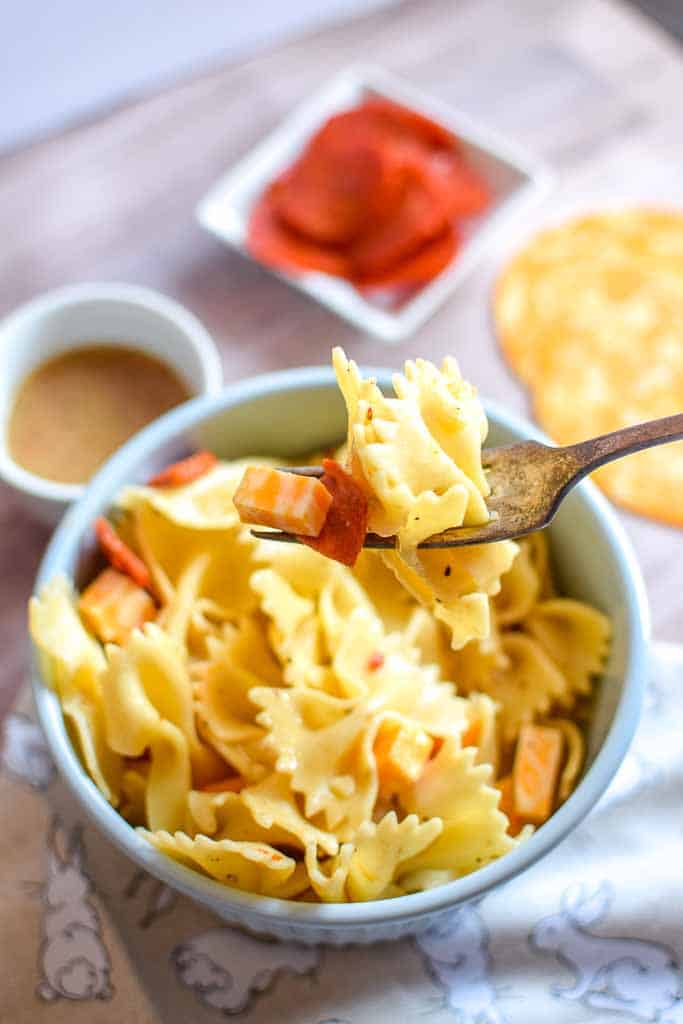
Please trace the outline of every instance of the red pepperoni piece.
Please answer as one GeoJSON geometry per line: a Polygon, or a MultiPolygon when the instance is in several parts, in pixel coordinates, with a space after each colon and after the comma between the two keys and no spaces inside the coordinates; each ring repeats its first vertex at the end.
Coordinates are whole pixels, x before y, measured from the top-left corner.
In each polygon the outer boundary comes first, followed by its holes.
{"type": "Polygon", "coordinates": [[[362,548],[367,531],[368,513],[368,504],[366,495],[355,479],[334,460],[324,459],[322,464],[324,471],[321,481],[332,495],[332,503],[329,509],[325,523],[318,537],[299,537],[300,541],[324,555],[349,566],[354,565],[362,548]]]}

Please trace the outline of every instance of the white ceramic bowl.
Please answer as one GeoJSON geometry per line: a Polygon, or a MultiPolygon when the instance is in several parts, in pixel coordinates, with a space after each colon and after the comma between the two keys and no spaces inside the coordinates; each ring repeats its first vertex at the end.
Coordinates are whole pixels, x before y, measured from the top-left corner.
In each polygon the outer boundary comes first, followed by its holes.
{"type": "Polygon", "coordinates": [[[493,195],[491,208],[473,221],[455,259],[431,282],[419,289],[396,310],[364,297],[362,292],[343,279],[316,272],[293,274],[272,271],[285,281],[380,340],[397,343],[409,336],[430,318],[505,231],[548,192],[552,179],[548,167],[498,134],[380,68],[359,65],[348,68],[301,105],[214,186],[196,209],[199,222],[217,237],[251,259],[245,243],[251,206],[269,183],[295,159],[311,136],[331,115],[358,104],[369,95],[380,96],[428,115],[458,135],[468,159],[485,176],[493,195]]]}
{"type": "MultiPolygon", "coordinates": [[[[638,719],[646,673],[648,612],[640,573],[626,536],[605,500],[590,483],[583,483],[566,498],[549,532],[561,591],[592,602],[609,615],[614,631],[611,653],[598,694],[589,734],[587,767],[578,788],[545,825],[515,851],[471,875],[430,891],[388,900],[356,904],[317,905],[266,898],[226,887],[163,856],[142,839],[107,803],[85,773],[68,739],[58,700],[41,679],[35,661],[33,679],[38,715],[57,765],[75,795],[98,828],[140,866],[229,921],[278,938],[338,944],[396,938],[421,931],[450,909],[507,881],[543,857],[589,813],[609,783],[625,755],[638,719]]],[[[93,543],[92,522],[108,507],[123,484],[141,481],[189,448],[205,445],[227,459],[250,454],[300,457],[313,450],[323,450],[344,436],[346,412],[330,369],[306,368],[258,377],[230,387],[217,396],[200,398],[167,414],[127,443],[94,478],[80,502],[68,511],[49,546],[37,577],[37,589],[57,573],[65,573],[81,585],[87,578],[93,543]]],[[[540,435],[533,427],[488,404],[491,445],[540,435]]],[[[390,372],[374,370],[383,388],[390,389],[390,372]]]]}
{"type": "Polygon", "coordinates": [[[12,459],[7,446],[7,425],[15,392],[26,377],[42,362],[80,345],[123,345],[133,347],[160,359],[176,371],[192,396],[215,393],[221,388],[223,380],[221,359],[211,337],[196,317],[177,303],[152,290],[123,284],[89,283],[55,290],[39,297],[16,310],[0,324],[0,477],[24,497],[28,513],[51,524],[58,520],[67,506],[83,494],[85,485],[54,482],[29,472],[12,459]]]}

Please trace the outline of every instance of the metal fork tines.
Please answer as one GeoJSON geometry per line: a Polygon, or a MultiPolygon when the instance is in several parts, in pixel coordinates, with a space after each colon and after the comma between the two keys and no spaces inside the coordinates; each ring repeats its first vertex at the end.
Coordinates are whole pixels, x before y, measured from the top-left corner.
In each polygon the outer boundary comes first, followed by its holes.
{"type": "MultiPolygon", "coordinates": [[[[419,544],[419,548],[443,548],[486,543],[523,536],[541,529],[551,522],[560,504],[571,488],[589,473],[608,462],[656,445],[683,439],[683,412],[668,417],[632,426],[566,447],[553,447],[534,441],[529,441],[483,450],[482,463],[490,488],[486,501],[490,516],[488,522],[477,526],[455,527],[433,535],[419,544]]],[[[396,536],[383,537],[368,532],[364,544],[365,548],[388,549],[396,547],[396,536]]],[[[298,541],[295,535],[279,531],[253,530],[253,535],[262,539],[292,543],[298,541]]],[[[322,476],[324,470],[318,466],[286,467],[286,471],[308,476],[322,476]]]]}

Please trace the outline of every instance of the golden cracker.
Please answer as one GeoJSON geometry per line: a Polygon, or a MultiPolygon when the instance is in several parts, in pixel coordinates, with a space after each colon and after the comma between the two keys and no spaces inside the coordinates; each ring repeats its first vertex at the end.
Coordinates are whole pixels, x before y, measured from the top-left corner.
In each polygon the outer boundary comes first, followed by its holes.
{"type": "MultiPolygon", "coordinates": [[[[494,305],[499,340],[507,359],[529,387],[539,423],[558,443],[568,444],[633,423],[683,410],[683,215],[661,211],[633,210],[591,215],[541,233],[509,264],[498,281],[494,305]]],[[[595,475],[596,482],[619,504],[645,515],[683,526],[683,443],[635,455],[605,468],[595,475]]]]}

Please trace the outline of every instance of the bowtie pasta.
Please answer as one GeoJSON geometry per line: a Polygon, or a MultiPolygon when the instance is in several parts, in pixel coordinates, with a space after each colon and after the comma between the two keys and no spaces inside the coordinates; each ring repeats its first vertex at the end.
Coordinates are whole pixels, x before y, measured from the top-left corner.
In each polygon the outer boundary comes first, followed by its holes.
{"type": "Polygon", "coordinates": [[[400,538],[397,552],[362,551],[352,568],[309,548],[255,539],[238,517],[232,499],[248,462],[216,463],[207,458],[174,465],[150,485],[126,488],[117,499],[116,532],[103,548],[111,564],[79,596],[64,577],[54,578],[30,604],[30,626],[45,678],[58,693],[66,722],[85,769],[103,796],[159,850],[227,885],[278,898],[333,902],[381,899],[431,888],[467,874],[512,850],[572,792],[582,767],[584,740],[580,726],[609,645],[609,623],[598,610],[555,593],[545,536],[449,551],[424,551],[417,546],[425,536],[451,525],[485,522],[487,486],[480,459],[487,423],[474,389],[463,381],[452,358],[440,370],[424,360],[411,361],[394,380],[395,397],[386,397],[337,349],[333,359],[349,414],[344,462],[368,494],[369,529],[400,538]]]}

